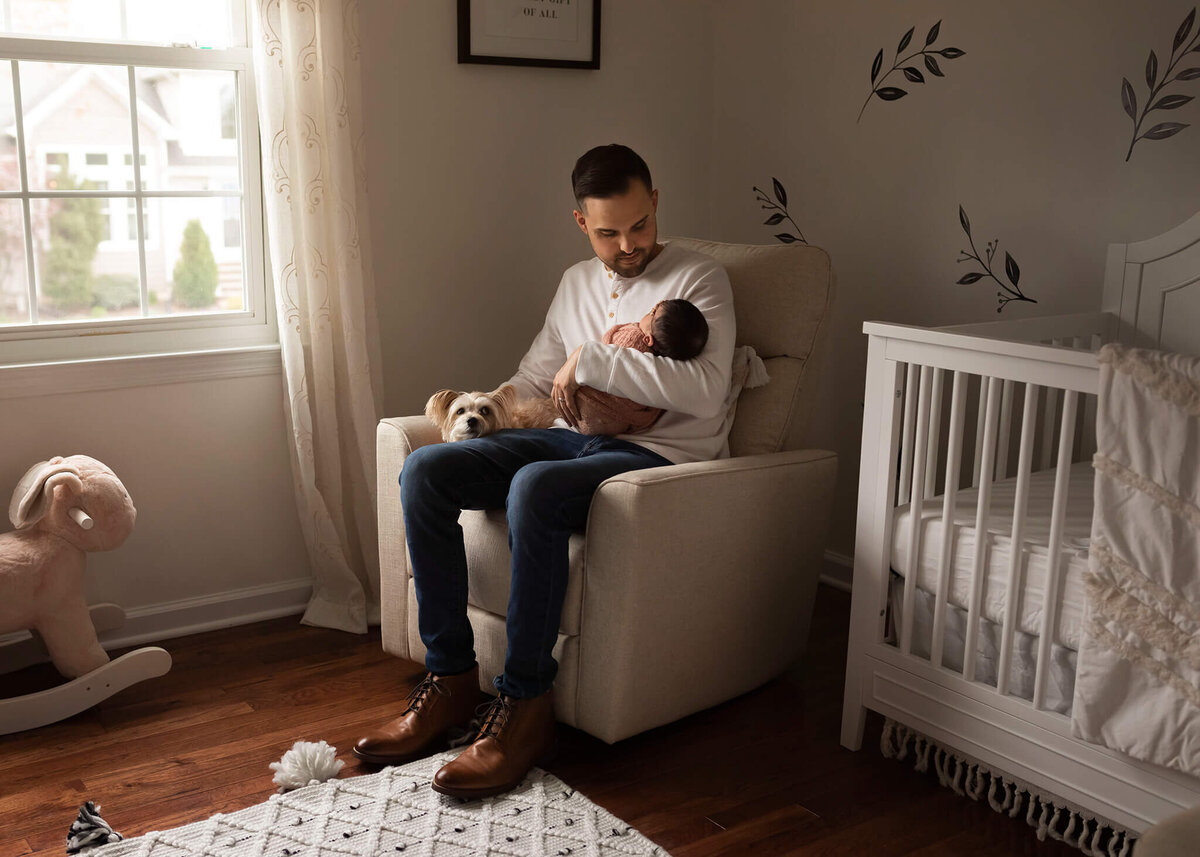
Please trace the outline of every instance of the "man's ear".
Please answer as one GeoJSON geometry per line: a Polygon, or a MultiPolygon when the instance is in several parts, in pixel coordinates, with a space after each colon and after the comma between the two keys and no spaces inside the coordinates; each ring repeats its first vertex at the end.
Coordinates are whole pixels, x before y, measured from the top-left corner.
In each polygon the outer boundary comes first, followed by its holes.
{"type": "Polygon", "coordinates": [[[652,208],[655,212],[657,211],[658,195],[658,190],[654,189],[651,193],[652,208]]]}
{"type": "Polygon", "coordinates": [[[586,234],[587,232],[586,215],[579,210],[574,210],[573,215],[579,228],[586,234]]]}

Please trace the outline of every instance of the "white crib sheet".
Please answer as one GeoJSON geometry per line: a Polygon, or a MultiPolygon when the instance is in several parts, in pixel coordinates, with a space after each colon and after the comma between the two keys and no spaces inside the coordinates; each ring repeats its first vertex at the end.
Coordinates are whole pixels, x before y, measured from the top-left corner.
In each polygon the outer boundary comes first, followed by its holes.
{"type": "MultiPolygon", "coordinates": [[[[1083,577],[1088,567],[1087,554],[1093,509],[1093,470],[1090,462],[1078,462],[1070,470],[1066,516],[1062,548],[1059,608],[1053,642],[1077,651],[1085,599],[1083,577]]],[[[1032,635],[1040,632],[1049,554],[1049,540],[1055,473],[1053,469],[1031,474],[1023,543],[1024,584],[1016,628],[1032,635]]],[[[1012,552],[1011,535],[1017,480],[1008,478],[993,484],[984,565],[983,613],[988,620],[1003,623],[1012,552]]],[[[948,600],[956,606],[966,608],[969,602],[976,537],[975,523],[978,489],[959,490],[953,524],[951,575],[948,600]]],[[[942,496],[921,503],[921,545],[917,560],[919,589],[936,592],[942,539],[942,496]]],[[[908,503],[894,512],[891,566],[900,576],[908,575],[911,515],[908,503]]]]}

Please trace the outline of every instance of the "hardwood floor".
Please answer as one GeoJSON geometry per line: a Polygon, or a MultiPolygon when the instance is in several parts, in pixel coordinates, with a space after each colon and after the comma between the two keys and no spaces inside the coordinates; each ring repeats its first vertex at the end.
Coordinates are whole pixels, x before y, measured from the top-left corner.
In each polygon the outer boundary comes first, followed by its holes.
{"type": "MultiPolygon", "coordinates": [[[[96,801],[110,825],[127,836],[160,830],[260,803],[275,791],[269,766],[298,740],[327,740],[347,762],[341,777],[372,772],[348,751],[362,730],[393,717],[409,682],[422,673],[418,666],[382,654],[377,631],[363,637],[301,626],[291,618],[167,641],[175,666],[165,677],[143,683],[68,721],[0,739],[0,857],[64,854],[65,834],[84,800],[96,801]]],[[[560,751],[548,769],[679,857],[730,855],[1015,855],[1078,856],[1078,852],[1056,841],[1038,842],[1032,828],[937,786],[936,780],[878,754],[879,719],[871,718],[864,750],[853,754],[838,745],[849,595],[821,585],[807,655],[794,669],[754,693],[612,746],[560,725],[560,751]]],[[[5,696],[56,683],[54,672],[44,665],[2,677],[5,696]]]]}

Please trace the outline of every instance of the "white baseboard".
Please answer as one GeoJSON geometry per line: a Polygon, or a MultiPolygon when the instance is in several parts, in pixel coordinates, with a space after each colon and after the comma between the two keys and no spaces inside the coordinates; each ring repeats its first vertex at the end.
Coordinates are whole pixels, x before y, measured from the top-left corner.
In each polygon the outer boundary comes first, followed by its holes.
{"type": "Polygon", "coordinates": [[[853,558],[831,550],[827,550],[824,555],[826,566],[825,571],[819,577],[821,582],[838,589],[847,592],[851,592],[851,587],[853,564],[853,558]]]}
{"type": "MultiPolygon", "coordinates": [[[[99,638],[106,651],[159,642],[193,634],[303,613],[311,595],[311,578],[298,579],[205,596],[133,608],[127,611],[125,622],[120,628],[100,634],[99,638]]],[[[0,636],[0,646],[7,644],[33,644],[27,631],[0,636]]],[[[35,654],[27,662],[47,661],[45,654],[35,654]]]]}

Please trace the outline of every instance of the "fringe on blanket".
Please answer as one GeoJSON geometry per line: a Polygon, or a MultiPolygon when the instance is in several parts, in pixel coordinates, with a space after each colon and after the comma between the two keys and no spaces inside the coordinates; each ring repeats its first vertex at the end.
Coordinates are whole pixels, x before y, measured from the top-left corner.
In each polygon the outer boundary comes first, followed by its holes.
{"type": "Polygon", "coordinates": [[[1043,842],[1047,836],[1077,848],[1089,857],[1130,857],[1137,837],[1129,831],[1071,805],[1056,796],[1039,792],[1036,788],[1005,773],[991,770],[984,765],[956,751],[950,750],[910,728],[889,718],[885,720],[879,748],[884,757],[903,761],[912,753],[915,771],[926,773],[932,764],[940,785],[977,801],[985,798],[994,811],[1016,818],[1024,812],[1026,823],[1035,828],[1037,838],[1043,842]]]}

